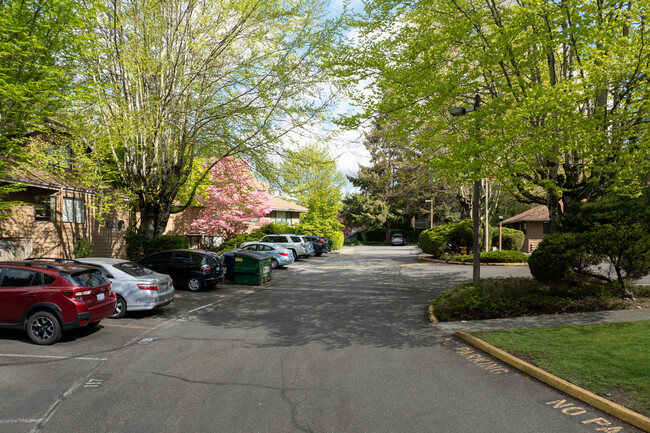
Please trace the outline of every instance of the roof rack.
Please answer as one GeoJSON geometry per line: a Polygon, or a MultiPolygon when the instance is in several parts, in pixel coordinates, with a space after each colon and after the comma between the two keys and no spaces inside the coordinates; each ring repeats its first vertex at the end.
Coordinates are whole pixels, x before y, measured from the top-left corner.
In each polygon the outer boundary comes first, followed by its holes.
{"type": "Polygon", "coordinates": [[[42,257],[34,258],[36,257],[32,257],[25,259],[25,261],[29,261],[42,262],[52,261],[58,263],[74,263],[77,261],[73,259],[72,259],[50,258],[52,257],[42,257]]]}
{"type": "Polygon", "coordinates": [[[17,265],[34,267],[38,267],[50,269],[60,270],[60,268],[51,264],[45,262],[31,261],[26,260],[22,261],[6,261],[0,262],[0,264],[13,265],[17,265]]]}

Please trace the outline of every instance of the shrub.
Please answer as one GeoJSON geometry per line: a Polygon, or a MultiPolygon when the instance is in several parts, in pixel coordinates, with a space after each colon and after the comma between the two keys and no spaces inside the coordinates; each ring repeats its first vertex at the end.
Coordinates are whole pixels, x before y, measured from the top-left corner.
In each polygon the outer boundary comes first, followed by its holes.
{"type": "Polygon", "coordinates": [[[171,249],[185,249],[189,247],[189,239],[184,236],[171,236],[167,235],[152,239],[147,239],[143,234],[137,233],[130,233],[125,237],[126,243],[126,254],[128,259],[133,261],[138,260],[143,257],[156,252],[171,249]]]}
{"type": "Polygon", "coordinates": [[[531,255],[528,261],[530,271],[537,281],[555,286],[572,282],[577,283],[585,282],[586,270],[591,265],[598,264],[601,260],[590,251],[586,244],[584,236],[580,234],[556,232],[546,236],[531,255]]]}
{"type": "Polygon", "coordinates": [[[484,252],[480,254],[480,259],[482,263],[524,263],[528,262],[528,256],[520,251],[504,250],[500,251],[496,251],[484,252]]]}
{"type": "Polygon", "coordinates": [[[473,244],[473,220],[469,219],[466,219],[460,222],[447,224],[450,228],[448,235],[448,242],[452,251],[459,251],[463,246],[468,252],[472,250],[473,244]]]}
{"type": "Polygon", "coordinates": [[[145,236],[139,233],[130,233],[125,236],[126,246],[126,255],[129,260],[134,261],[138,260],[145,256],[145,248],[146,240],[145,236]]]}
{"type": "Polygon", "coordinates": [[[625,308],[625,303],[618,299],[611,299],[611,291],[608,287],[601,284],[582,291],[561,293],[552,291],[546,286],[531,278],[495,278],[482,280],[480,287],[475,287],[470,284],[459,285],[450,290],[444,292],[431,302],[435,316],[441,321],[476,320],[567,312],[596,311],[608,309],[625,308]]]}
{"type": "Polygon", "coordinates": [[[453,228],[453,224],[448,224],[444,225],[440,225],[424,231],[419,235],[418,246],[424,253],[432,255],[435,258],[439,258],[447,251],[449,242],[449,234],[453,228]]]}
{"type": "MultiPolygon", "coordinates": [[[[521,250],[525,239],[525,235],[522,231],[505,227],[502,227],[502,250],[508,250],[517,251],[521,250]]],[[[492,235],[492,245],[498,246],[499,231],[498,227],[491,231],[492,235]]]]}
{"type": "Polygon", "coordinates": [[[626,288],[629,281],[642,277],[650,271],[650,209],[642,201],[624,198],[583,203],[575,203],[568,207],[561,221],[561,231],[545,238],[538,248],[541,252],[531,256],[531,273],[541,281],[551,284],[560,284],[596,276],[618,282],[620,296],[633,296],[626,288]],[[588,266],[607,260],[615,271],[615,278],[594,275],[589,272],[588,266]]]}
{"type": "Polygon", "coordinates": [[[164,235],[157,238],[152,239],[148,240],[145,246],[145,256],[159,251],[174,249],[185,249],[189,248],[189,240],[186,236],[174,235],[164,235]]]}
{"type": "Polygon", "coordinates": [[[92,243],[88,240],[84,238],[78,238],[73,246],[75,258],[84,258],[92,256],[93,251],[93,247],[92,243]]]}
{"type": "Polygon", "coordinates": [[[224,242],[218,247],[218,252],[228,251],[240,245],[245,242],[259,241],[266,233],[261,229],[251,233],[247,233],[236,235],[235,237],[224,242]]]}
{"type": "Polygon", "coordinates": [[[329,245],[329,249],[332,251],[342,248],[344,241],[344,236],[343,232],[339,231],[336,231],[329,236],[331,237],[325,236],[327,238],[329,245]]]}

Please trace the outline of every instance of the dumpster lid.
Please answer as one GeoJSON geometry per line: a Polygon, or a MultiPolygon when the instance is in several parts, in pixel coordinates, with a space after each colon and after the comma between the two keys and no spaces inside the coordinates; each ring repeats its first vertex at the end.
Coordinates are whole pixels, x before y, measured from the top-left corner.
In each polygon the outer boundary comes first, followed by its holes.
{"type": "Polygon", "coordinates": [[[254,251],[243,250],[239,250],[234,253],[235,257],[246,257],[260,261],[270,258],[268,256],[262,253],[254,251]]]}

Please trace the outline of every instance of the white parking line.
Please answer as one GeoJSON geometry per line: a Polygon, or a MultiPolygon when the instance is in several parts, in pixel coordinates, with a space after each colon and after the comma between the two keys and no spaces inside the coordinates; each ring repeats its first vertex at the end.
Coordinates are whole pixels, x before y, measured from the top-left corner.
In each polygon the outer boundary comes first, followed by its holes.
{"type": "Polygon", "coordinates": [[[85,357],[79,356],[79,357],[47,355],[37,355],[15,354],[6,354],[0,353],[0,357],[5,357],[28,358],[52,359],[73,359],[77,360],[100,361],[106,361],[108,358],[99,358],[85,357]]]}
{"type": "Polygon", "coordinates": [[[185,314],[190,313],[206,308],[211,306],[215,304],[216,303],[212,303],[205,305],[188,311],[188,312],[185,314]]]}
{"type": "Polygon", "coordinates": [[[10,419],[6,420],[0,420],[0,424],[15,424],[22,423],[20,424],[33,423],[39,423],[43,420],[41,419],[10,419]]]}

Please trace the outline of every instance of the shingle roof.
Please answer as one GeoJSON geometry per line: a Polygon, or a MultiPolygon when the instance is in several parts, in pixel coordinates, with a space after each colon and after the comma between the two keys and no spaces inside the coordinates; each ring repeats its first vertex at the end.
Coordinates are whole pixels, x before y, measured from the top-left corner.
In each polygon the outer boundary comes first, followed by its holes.
{"type": "Polygon", "coordinates": [[[272,211],[288,211],[301,213],[308,212],[309,209],[292,202],[276,197],[272,197],[272,211]]]}
{"type": "Polygon", "coordinates": [[[502,224],[507,224],[519,222],[536,221],[550,221],[549,211],[547,205],[540,205],[536,207],[514,216],[507,219],[502,222],[502,224]]]}

